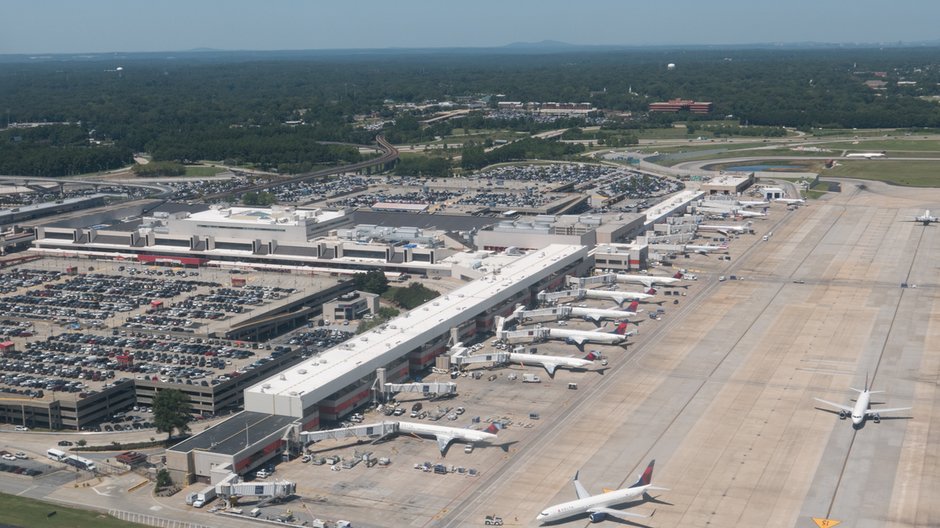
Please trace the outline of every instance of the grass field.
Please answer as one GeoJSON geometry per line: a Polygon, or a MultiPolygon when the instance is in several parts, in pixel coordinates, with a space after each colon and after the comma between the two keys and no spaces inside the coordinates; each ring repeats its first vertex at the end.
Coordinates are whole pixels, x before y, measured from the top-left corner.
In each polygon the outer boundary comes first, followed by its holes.
{"type": "MultiPolygon", "coordinates": [[[[690,137],[685,126],[679,127],[644,129],[633,130],[639,139],[684,139],[690,137]]],[[[703,130],[696,130],[694,137],[711,137],[711,134],[703,130]]]]}
{"type": "Polygon", "coordinates": [[[129,528],[140,527],[143,525],[121,521],[101,513],[64,507],[31,499],[4,494],[0,494],[0,523],[25,528],[129,528]],[[55,515],[49,516],[55,510],[55,515]]]}
{"type": "Polygon", "coordinates": [[[823,171],[822,176],[848,177],[862,179],[882,181],[898,185],[918,187],[940,187],[940,162],[889,160],[884,161],[866,160],[840,160],[836,167],[823,171]]]}
{"type": "Polygon", "coordinates": [[[851,140],[828,143],[822,143],[812,145],[822,148],[828,148],[834,151],[840,151],[845,150],[851,152],[877,152],[886,151],[890,153],[891,151],[922,152],[936,152],[940,153],[940,138],[931,135],[931,139],[920,139],[916,140],[899,138],[897,139],[886,139],[864,140],[856,142],[851,140]]]}
{"type": "Polygon", "coordinates": [[[185,168],[186,172],[185,176],[194,177],[203,177],[214,176],[224,171],[225,169],[217,167],[205,166],[198,166],[188,165],[185,168]]]}
{"type": "Polygon", "coordinates": [[[857,136],[860,137],[871,137],[889,135],[904,134],[896,129],[865,129],[861,130],[857,129],[814,129],[810,135],[812,137],[846,136],[851,137],[857,136]]]}

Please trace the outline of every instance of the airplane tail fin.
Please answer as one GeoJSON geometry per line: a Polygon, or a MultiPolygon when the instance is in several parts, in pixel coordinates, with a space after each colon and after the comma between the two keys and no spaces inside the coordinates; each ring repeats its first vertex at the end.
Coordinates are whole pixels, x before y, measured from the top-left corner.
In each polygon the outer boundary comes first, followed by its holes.
{"type": "Polygon", "coordinates": [[[635,300],[630,303],[626,311],[635,312],[638,310],[639,305],[639,301],[635,300]]]}
{"type": "Polygon", "coordinates": [[[611,333],[617,334],[620,335],[625,335],[627,332],[628,323],[626,322],[620,322],[611,333]]]}
{"type": "Polygon", "coordinates": [[[639,478],[636,483],[631,486],[631,488],[641,487],[650,485],[651,483],[655,461],[654,458],[649,464],[643,473],[639,478]]]}
{"type": "Polygon", "coordinates": [[[590,361],[594,361],[600,358],[599,354],[596,353],[596,351],[591,351],[583,358],[590,361]]]}
{"type": "Polygon", "coordinates": [[[683,277],[683,276],[682,272],[677,272],[673,277],[673,278],[678,279],[682,279],[683,277]]]}
{"type": "Polygon", "coordinates": [[[656,294],[656,290],[654,288],[650,287],[645,293],[649,295],[654,295],[656,294]]]}
{"type": "Polygon", "coordinates": [[[495,423],[491,423],[485,430],[484,428],[484,432],[496,435],[497,433],[498,435],[499,428],[495,423]]]}

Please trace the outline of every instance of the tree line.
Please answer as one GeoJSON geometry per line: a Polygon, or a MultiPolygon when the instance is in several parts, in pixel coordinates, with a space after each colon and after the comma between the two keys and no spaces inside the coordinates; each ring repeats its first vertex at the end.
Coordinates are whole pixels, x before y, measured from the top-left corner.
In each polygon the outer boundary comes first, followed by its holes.
{"type": "Polygon", "coordinates": [[[515,53],[436,51],[418,54],[405,53],[183,54],[172,59],[139,55],[122,58],[119,72],[113,58],[72,60],[6,62],[0,70],[0,109],[8,110],[3,122],[71,122],[66,131],[36,132],[9,129],[0,135],[0,167],[5,172],[42,175],[65,175],[129,165],[132,152],[150,152],[156,161],[222,160],[227,158],[285,172],[302,172],[318,165],[357,161],[357,149],[319,142],[370,143],[377,131],[358,126],[362,119],[395,120],[382,131],[393,142],[423,142],[450,134],[454,128],[511,130],[531,133],[550,128],[584,127],[582,118],[554,121],[513,114],[496,118],[482,111],[457,120],[421,125],[428,112],[392,110],[391,104],[481,98],[493,109],[499,101],[546,102],[588,102],[600,109],[632,114],[631,126],[665,126],[673,122],[730,117],[730,122],[765,127],[940,127],[940,107],[928,98],[940,94],[940,47],[871,49],[636,49],[519,54],[515,53]],[[675,97],[714,102],[712,115],[646,114],[649,103],[675,97]],[[885,90],[873,90],[863,83],[884,71],[885,90]],[[897,80],[916,81],[916,85],[897,86],[897,80]]]}

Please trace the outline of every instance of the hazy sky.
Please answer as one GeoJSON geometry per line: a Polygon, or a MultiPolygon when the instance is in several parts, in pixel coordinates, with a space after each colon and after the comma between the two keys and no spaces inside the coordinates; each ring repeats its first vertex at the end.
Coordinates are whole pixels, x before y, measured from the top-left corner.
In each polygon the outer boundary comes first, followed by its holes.
{"type": "Polygon", "coordinates": [[[637,0],[487,0],[465,1],[443,0],[155,0],[0,0],[0,53],[68,53],[122,51],[171,51],[201,48],[248,50],[416,47],[487,47],[522,41],[557,40],[577,44],[669,45],[786,42],[883,42],[935,40],[939,38],[940,2],[933,0],[637,0]]]}

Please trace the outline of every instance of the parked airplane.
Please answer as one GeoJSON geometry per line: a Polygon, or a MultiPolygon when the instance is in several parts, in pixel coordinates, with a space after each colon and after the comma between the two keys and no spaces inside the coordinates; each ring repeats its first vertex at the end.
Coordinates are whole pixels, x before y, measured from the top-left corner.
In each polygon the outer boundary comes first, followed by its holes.
{"type": "Polygon", "coordinates": [[[643,499],[648,490],[664,490],[666,489],[651,486],[652,472],[656,460],[652,460],[640,477],[632,486],[595,495],[591,495],[579,481],[577,472],[574,478],[574,485],[578,499],[553,506],[544,510],[537,516],[536,520],[545,523],[587,514],[591,522],[599,522],[605,519],[608,515],[619,518],[629,517],[636,518],[648,518],[652,516],[622,511],[610,507],[643,499]]]}
{"type": "Polygon", "coordinates": [[[927,226],[934,222],[940,221],[939,217],[931,216],[929,208],[924,214],[920,216],[916,216],[913,222],[921,222],[925,226],[927,226]]]}
{"type": "Polygon", "coordinates": [[[728,248],[727,243],[719,246],[707,245],[688,245],[684,246],[685,250],[700,254],[706,255],[713,252],[727,252],[728,248]]]}
{"type": "Polygon", "coordinates": [[[436,438],[441,453],[443,454],[450,443],[456,440],[467,442],[488,442],[496,439],[498,430],[493,423],[486,429],[482,431],[455,427],[442,426],[423,423],[400,421],[398,424],[398,433],[432,436],[436,438]]]}
{"type": "Polygon", "coordinates": [[[774,201],[781,203],[792,205],[801,205],[805,203],[805,199],[795,198],[778,198],[774,201]]]}
{"type": "Polygon", "coordinates": [[[738,209],[733,212],[733,214],[742,217],[766,217],[767,215],[762,212],[757,212],[738,209]]]}
{"type": "Polygon", "coordinates": [[[512,352],[509,355],[509,361],[527,365],[539,365],[545,368],[549,375],[553,377],[555,370],[559,367],[565,367],[573,369],[584,369],[592,365],[597,356],[592,352],[583,359],[566,357],[512,352]]]}
{"type": "Polygon", "coordinates": [[[850,153],[845,155],[846,158],[863,158],[869,160],[875,158],[885,158],[886,154],[882,152],[862,152],[858,153],[850,153]]]}
{"type": "Polygon", "coordinates": [[[746,233],[751,231],[751,223],[750,221],[742,225],[714,225],[698,224],[697,229],[701,231],[715,231],[727,235],[731,233],[746,233]]]}
{"type": "Polygon", "coordinates": [[[607,344],[619,344],[625,341],[629,336],[634,335],[636,331],[626,331],[628,323],[622,322],[617,325],[611,332],[601,331],[590,331],[574,330],[555,328],[544,328],[548,331],[547,338],[552,339],[563,339],[568,342],[580,347],[589,342],[593,342],[607,344]]]}
{"type": "MultiPolygon", "coordinates": [[[[630,301],[635,302],[653,297],[656,293],[654,289],[650,288],[645,293],[622,291],[613,291],[589,289],[581,290],[585,299],[604,299],[611,300],[622,306],[625,302],[630,301]]],[[[635,309],[630,310],[635,311],[635,309]]]]}
{"type": "Polygon", "coordinates": [[[857,429],[861,427],[867,418],[871,418],[875,423],[879,423],[881,419],[880,413],[884,413],[902,411],[911,409],[910,407],[900,408],[876,409],[871,409],[871,394],[882,393],[885,391],[871,391],[868,385],[868,376],[866,375],[865,389],[861,390],[853,388],[851,390],[858,392],[859,396],[855,401],[855,405],[851,407],[832,402],[818,398],[813,398],[817,401],[834,407],[839,409],[839,417],[843,420],[850,416],[853,423],[853,427],[857,429]]]}
{"type": "Polygon", "coordinates": [[[625,283],[642,284],[649,288],[650,288],[654,285],[667,285],[676,283],[681,281],[682,277],[682,272],[677,272],[673,277],[666,277],[646,275],[616,274],[616,281],[619,283],[625,283]]]}
{"type": "Polygon", "coordinates": [[[745,201],[739,200],[738,203],[742,205],[747,207],[758,206],[764,206],[769,205],[769,202],[765,201],[745,201]]]}
{"type": "Polygon", "coordinates": [[[629,306],[627,311],[606,309],[599,309],[575,307],[571,307],[570,312],[572,316],[579,317],[594,322],[597,326],[602,319],[621,320],[631,317],[635,317],[640,310],[638,308],[639,302],[635,299],[629,306]]]}

